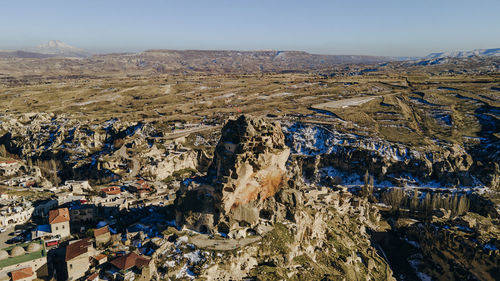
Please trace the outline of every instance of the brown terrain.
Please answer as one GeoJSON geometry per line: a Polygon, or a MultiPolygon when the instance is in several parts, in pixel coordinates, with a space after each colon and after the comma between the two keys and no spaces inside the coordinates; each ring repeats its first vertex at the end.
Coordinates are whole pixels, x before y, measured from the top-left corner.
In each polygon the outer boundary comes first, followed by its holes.
{"type": "MultiPolygon", "coordinates": [[[[28,53],[0,53],[0,157],[18,159],[40,168],[36,187],[44,190],[70,179],[89,180],[93,186],[106,186],[135,179],[145,180],[158,190],[162,187],[172,194],[160,210],[176,226],[163,229],[165,237],[183,237],[206,253],[200,261],[185,264],[198,278],[231,280],[497,280],[499,275],[500,241],[500,59],[496,57],[442,58],[395,62],[392,58],[360,56],[324,56],[292,51],[185,51],[151,50],[140,53],[95,55],[84,58],[42,57],[28,53]]],[[[174,278],[183,270],[179,259],[173,254],[154,257],[163,279],[174,278]]],[[[30,200],[38,200],[25,189],[2,185],[4,192],[27,195],[30,200]]],[[[187,247],[175,249],[176,255],[189,254],[187,247]]]]}

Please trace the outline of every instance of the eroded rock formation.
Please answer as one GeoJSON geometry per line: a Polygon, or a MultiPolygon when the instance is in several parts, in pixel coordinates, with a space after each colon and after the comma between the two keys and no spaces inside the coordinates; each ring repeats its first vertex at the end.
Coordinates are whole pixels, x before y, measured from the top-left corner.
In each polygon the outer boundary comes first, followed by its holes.
{"type": "Polygon", "coordinates": [[[284,137],[280,124],[249,116],[242,116],[236,120],[229,120],[222,130],[222,135],[215,149],[214,158],[203,183],[192,183],[181,191],[178,202],[179,210],[177,219],[179,223],[186,223],[190,226],[201,231],[208,231],[216,226],[220,231],[227,232],[241,224],[253,226],[258,222],[260,210],[271,204],[268,199],[274,200],[273,197],[286,181],[287,170],[285,166],[290,150],[284,143],[284,137]],[[185,211],[194,211],[195,215],[185,216],[185,211]]]}
{"type": "Polygon", "coordinates": [[[284,142],[284,136],[279,123],[265,121],[261,119],[242,115],[238,120],[229,120],[222,130],[222,136],[215,150],[214,159],[209,171],[209,175],[214,177],[213,182],[217,191],[222,192],[221,209],[226,215],[243,207],[248,203],[255,201],[262,201],[274,195],[278,190],[284,179],[286,172],[285,164],[288,158],[290,151],[284,142]]]}

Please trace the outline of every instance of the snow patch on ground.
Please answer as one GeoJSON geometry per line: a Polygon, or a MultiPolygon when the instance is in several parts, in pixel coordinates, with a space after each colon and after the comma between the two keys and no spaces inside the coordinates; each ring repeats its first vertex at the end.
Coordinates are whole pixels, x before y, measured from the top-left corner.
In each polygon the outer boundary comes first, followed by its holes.
{"type": "Polygon", "coordinates": [[[420,265],[422,257],[420,254],[419,254],[412,256],[412,258],[408,260],[408,261],[410,265],[415,271],[418,278],[422,281],[432,281],[432,278],[426,274],[421,272],[418,270],[418,266],[420,265]]]}
{"type": "Polygon", "coordinates": [[[195,274],[189,269],[187,264],[185,264],[176,275],[176,279],[185,278],[189,278],[192,280],[196,278],[196,274],[195,274]]]}
{"type": "Polygon", "coordinates": [[[406,238],[404,240],[409,244],[416,248],[420,248],[420,246],[418,242],[410,240],[406,238]]]}
{"type": "Polygon", "coordinates": [[[293,95],[292,93],[288,92],[283,92],[279,93],[276,93],[269,96],[270,97],[279,97],[293,95]]]}
{"type": "Polygon", "coordinates": [[[196,264],[203,260],[203,257],[200,251],[201,250],[197,250],[192,252],[184,254],[184,258],[186,258],[189,262],[191,264],[196,264]]]}
{"type": "Polygon", "coordinates": [[[495,245],[491,244],[486,244],[482,247],[486,250],[493,251],[499,250],[495,245]]]}
{"type": "Polygon", "coordinates": [[[298,122],[291,125],[283,124],[283,130],[286,137],[287,145],[292,148],[292,153],[312,156],[322,154],[333,153],[342,149],[363,149],[373,151],[373,153],[378,154],[387,159],[395,161],[403,161],[411,158],[420,156],[420,153],[397,144],[392,144],[377,138],[367,138],[358,135],[342,133],[330,130],[321,126],[315,126],[305,125],[298,122]]]}

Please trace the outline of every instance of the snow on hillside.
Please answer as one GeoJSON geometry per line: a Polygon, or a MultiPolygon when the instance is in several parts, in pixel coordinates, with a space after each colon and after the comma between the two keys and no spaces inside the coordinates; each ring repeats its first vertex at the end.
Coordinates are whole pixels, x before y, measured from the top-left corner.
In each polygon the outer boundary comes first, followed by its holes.
{"type": "Polygon", "coordinates": [[[433,53],[432,53],[425,57],[424,59],[428,59],[443,58],[450,57],[463,58],[477,56],[500,56],[500,48],[495,48],[491,49],[477,49],[470,51],[443,52],[433,53]]]}
{"type": "Polygon", "coordinates": [[[91,53],[83,49],[78,48],[67,44],[58,40],[52,40],[47,43],[42,44],[32,48],[28,48],[27,51],[43,54],[58,55],[68,57],[87,57],[91,55],[91,53]]]}

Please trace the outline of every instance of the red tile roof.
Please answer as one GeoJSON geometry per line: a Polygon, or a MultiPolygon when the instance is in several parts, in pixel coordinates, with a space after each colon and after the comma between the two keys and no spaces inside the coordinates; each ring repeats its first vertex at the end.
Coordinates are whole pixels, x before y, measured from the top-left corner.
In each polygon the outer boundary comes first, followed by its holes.
{"type": "Polygon", "coordinates": [[[143,257],[139,255],[134,252],[132,252],[128,254],[117,258],[110,262],[114,265],[114,266],[121,270],[127,270],[135,266],[136,267],[141,268],[147,265],[148,265],[151,260],[143,257]]]}
{"type": "Polygon", "coordinates": [[[67,208],[59,208],[61,209],[51,210],[49,213],[49,224],[53,224],[58,223],[70,221],[69,212],[67,208]]]}
{"type": "Polygon", "coordinates": [[[107,194],[112,195],[116,195],[121,193],[120,187],[116,186],[110,186],[112,187],[107,187],[100,190],[107,194]]]}
{"type": "Polygon", "coordinates": [[[9,274],[11,274],[11,278],[13,281],[20,280],[22,279],[31,277],[33,275],[33,271],[31,267],[27,267],[25,268],[13,271],[9,274]]]}
{"type": "Polygon", "coordinates": [[[87,280],[92,280],[90,281],[95,280],[96,280],[99,275],[99,272],[96,272],[94,273],[87,278],[87,280]]]}
{"type": "Polygon", "coordinates": [[[94,236],[96,237],[104,234],[109,233],[109,229],[108,226],[105,226],[94,230],[94,236]]]}
{"type": "Polygon", "coordinates": [[[137,183],[138,184],[137,188],[140,189],[150,189],[150,187],[148,183],[144,180],[140,179],[142,180],[138,180],[137,183]]]}
{"type": "Polygon", "coordinates": [[[106,255],[101,253],[102,254],[99,254],[93,258],[98,261],[99,261],[105,258],[107,258],[107,257],[106,255]]]}
{"type": "Polygon", "coordinates": [[[91,245],[89,237],[84,239],[82,239],[70,244],[66,247],[66,250],[65,261],[68,261],[81,255],[87,253],[89,248],[91,245]]]}

